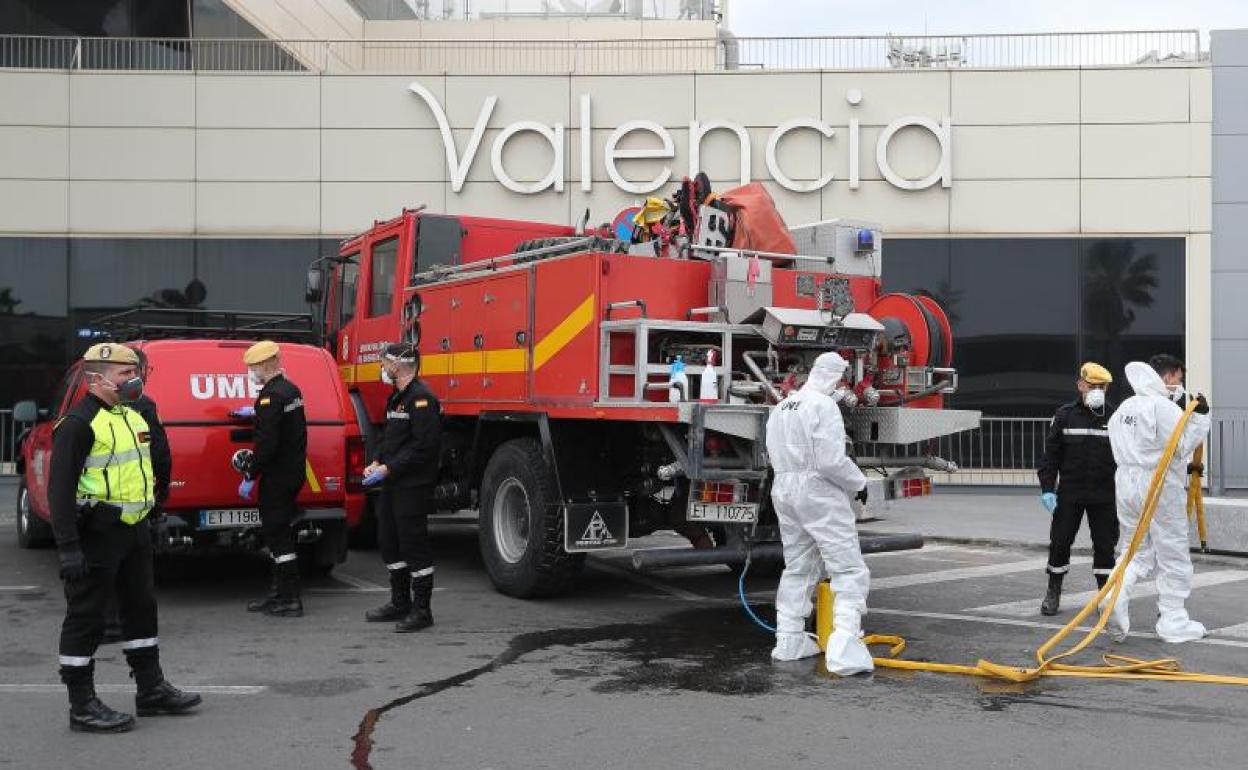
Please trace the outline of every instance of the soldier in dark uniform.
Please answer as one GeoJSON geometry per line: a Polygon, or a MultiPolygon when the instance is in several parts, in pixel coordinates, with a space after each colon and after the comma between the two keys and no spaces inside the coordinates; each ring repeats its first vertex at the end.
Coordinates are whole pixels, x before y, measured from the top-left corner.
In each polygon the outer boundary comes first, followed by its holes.
{"type": "Polygon", "coordinates": [[[397,621],[396,630],[401,633],[419,631],[433,624],[430,606],[434,577],[434,563],[428,529],[428,517],[434,510],[434,486],[438,477],[441,446],[441,419],[439,401],[418,377],[419,354],[410,343],[388,345],[382,359],[382,380],[396,388],[387,403],[387,418],[376,459],[365,471],[365,485],[381,485],[376,502],[378,514],[380,549],[390,575],[391,598],[388,603],[365,614],[369,622],[397,621]]]}
{"type": "Polygon", "coordinates": [[[253,408],[254,430],[254,452],[244,466],[244,479],[238,491],[242,499],[251,499],[253,485],[259,480],[259,505],[262,535],[273,561],[273,580],[269,595],[248,604],[248,611],[263,612],[268,616],[298,617],[303,615],[297,557],[292,526],[298,516],[297,497],[306,479],[307,429],[303,400],[299,388],[285,377],[281,367],[278,344],[263,340],[247,350],[243,358],[253,383],[262,386],[253,408]]]}
{"type": "Polygon", "coordinates": [[[1090,362],[1083,365],[1078,382],[1079,400],[1059,407],[1047,433],[1044,461],[1038,470],[1042,504],[1052,515],[1047,591],[1041,606],[1041,614],[1052,616],[1059,610],[1063,578],[1069,570],[1070,550],[1086,511],[1094,549],[1093,571],[1098,587],[1104,585],[1115,565],[1114,551],[1120,533],[1115,502],[1115,463],[1109,440],[1108,423],[1115,407],[1107,401],[1105,390],[1112,381],[1112,375],[1102,366],[1090,362]]]}

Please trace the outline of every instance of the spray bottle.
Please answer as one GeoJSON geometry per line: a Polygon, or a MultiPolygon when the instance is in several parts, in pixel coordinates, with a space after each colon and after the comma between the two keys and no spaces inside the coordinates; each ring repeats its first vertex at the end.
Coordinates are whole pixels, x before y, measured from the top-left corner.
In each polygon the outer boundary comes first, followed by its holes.
{"type": "Polygon", "coordinates": [[[678,403],[686,399],[689,393],[689,384],[685,370],[685,364],[681,356],[677,356],[671,364],[669,378],[669,402],[678,403]]]}
{"type": "Polygon", "coordinates": [[[716,352],[713,348],[706,352],[706,365],[700,380],[700,389],[699,400],[704,403],[717,403],[719,399],[719,392],[717,374],[715,368],[716,352]]]}

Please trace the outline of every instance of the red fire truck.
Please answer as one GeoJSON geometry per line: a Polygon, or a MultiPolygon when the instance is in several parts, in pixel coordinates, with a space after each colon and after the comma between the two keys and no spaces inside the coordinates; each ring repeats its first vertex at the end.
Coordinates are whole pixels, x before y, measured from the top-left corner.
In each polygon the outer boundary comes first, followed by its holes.
{"type": "MultiPolygon", "coordinates": [[[[869,224],[834,220],[792,229],[796,254],[733,248],[731,237],[716,238],[712,228],[674,244],[615,239],[610,231],[406,210],[341,243],[340,253],[309,273],[308,290],[372,451],[389,390],[379,379],[379,354],[390,341],[415,341],[421,353],[420,375],[442,401],[446,439],[437,499],[442,510],[479,509],[480,553],[497,589],[520,598],[555,594],[573,587],[588,551],[625,547],[631,539],[667,528],[687,535],[693,548],[635,550],[632,561],[640,569],[703,564],[740,564],[749,550],[755,559],[780,560],[778,529],[769,502],[764,430],[771,405],[800,383],[816,355],[833,349],[852,362],[844,389],[838,394],[861,467],[872,469],[872,501],[930,493],[929,469],[949,469],[952,465],[921,450],[925,441],[978,425],[978,412],[943,409],[943,398],[957,387],[949,323],[940,307],[928,297],[881,293],[881,230],[869,224]],[[703,395],[701,380],[714,372],[714,388],[703,395]]],[[[918,546],[918,537],[864,537],[864,551],[918,546]]]]}

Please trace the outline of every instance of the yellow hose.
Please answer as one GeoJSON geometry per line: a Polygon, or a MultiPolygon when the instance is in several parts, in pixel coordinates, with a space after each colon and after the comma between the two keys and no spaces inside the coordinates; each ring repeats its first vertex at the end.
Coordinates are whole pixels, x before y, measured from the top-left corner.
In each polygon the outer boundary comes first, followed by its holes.
{"type": "MultiPolygon", "coordinates": [[[[1064,661],[1083,651],[1101,634],[1121,593],[1123,575],[1148,530],[1164,485],[1166,470],[1170,465],[1190,416],[1197,404],[1194,400],[1187,408],[1170,438],[1160,463],[1154,472],[1137,527],[1127,550],[1104,585],[1068,623],[1036,650],[1037,665],[1029,668],[1008,666],[981,659],[974,666],[906,660],[899,657],[907,645],[903,637],[887,635],[869,635],[863,638],[867,645],[891,645],[883,656],[873,658],[877,667],[993,678],[1010,682],[1029,682],[1042,677],[1069,677],[1103,679],[1174,681],[1214,684],[1248,685],[1248,677],[1242,677],[1182,671],[1177,660],[1172,658],[1145,660],[1114,654],[1103,654],[1101,665],[1075,665],[1064,661]],[[1077,642],[1066,651],[1054,652],[1055,648],[1076,630],[1083,621],[1095,612],[1100,602],[1109,597],[1096,624],[1077,642]]],[[[817,626],[821,646],[826,647],[827,632],[831,631],[832,595],[825,583],[820,585],[817,626]]],[[[1203,511],[1199,483],[1189,488],[1189,498],[1194,493],[1198,512],[1203,511]]]]}
{"type": "Polygon", "coordinates": [[[1204,448],[1203,444],[1195,449],[1190,467],[1190,476],[1187,499],[1187,514],[1190,522],[1194,516],[1197,527],[1202,552],[1208,552],[1207,539],[1208,541],[1202,490],[1203,462],[1204,448]]]}

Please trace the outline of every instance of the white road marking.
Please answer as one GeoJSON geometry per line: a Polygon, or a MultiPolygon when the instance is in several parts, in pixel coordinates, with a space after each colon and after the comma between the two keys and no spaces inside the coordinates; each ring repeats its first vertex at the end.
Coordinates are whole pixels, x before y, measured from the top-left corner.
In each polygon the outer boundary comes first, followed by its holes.
{"type": "MultiPolygon", "coordinates": [[[[918,586],[936,583],[997,576],[1034,570],[1042,571],[1047,563],[1047,559],[1031,559],[1031,560],[1003,563],[876,578],[871,579],[870,591],[918,586]]],[[[1071,565],[1091,563],[1091,559],[1087,557],[1071,558],[1071,565]]]]}
{"type": "MultiPolygon", "coordinates": [[[[1002,618],[985,617],[952,613],[941,613],[869,607],[867,617],[881,615],[979,623],[1043,629],[1060,630],[1063,624],[1002,618]]],[[[1248,640],[1235,640],[1212,638],[1208,637],[1187,643],[1248,649],[1248,640]]],[[[1156,634],[1143,632],[1130,632],[1129,637],[1158,640],[1156,634]]],[[[868,633],[889,633],[889,629],[877,627],[869,621],[866,624],[868,633]]],[[[1091,626],[1082,626],[1078,630],[1087,632],[1091,626]]]]}
{"type": "Polygon", "coordinates": [[[921,557],[927,554],[955,550],[971,550],[945,544],[926,545],[920,549],[915,549],[895,551],[887,551],[868,554],[864,554],[864,558],[869,559],[876,559],[885,557],[906,556],[914,556],[921,557]]]}
{"type": "MultiPolygon", "coordinates": [[[[1034,615],[1038,611],[1039,593],[1035,597],[1020,601],[970,608],[966,612],[1022,617],[1034,615]]],[[[1248,571],[1240,570],[1219,570],[1198,573],[1193,576],[1192,585],[1194,589],[1248,580],[1248,571]]],[[[1063,595],[1063,604],[1068,607],[1081,607],[1097,594],[1094,590],[1063,595]]],[[[1136,585],[1131,592],[1131,599],[1143,598],[1157,595],[1155,581],[1149,580],[1136,585]]]]}
{"type": "MultiPolygon", "coordinates": [[[[189,685],[181,683],[185,690],[210,695],[257,695],[267,690],[268,686],[218,685],[189,685]]],[[[64,684],[0,684],[0,694],[11,693],[62,694],[66,691],[64,684]]],[[[95,684],[95,690],[99,693],[117,693],[128,694],[134,692],[134,684],[95,684]]]]}
{"type": "Polygon", "coordinates": [[[707,598],[694,592],[679,588],[642,574],[606,563],[598,558],[587,562],[587,567],[621,578],[686,601],[693,601],[702,602],[707,598]]]}
{"type": "Polygon", "coordinates": [[[0,586],[0,592],[28,592],[41,590],[41,586],[31,585],[16,585],[14,586],[0,586]]]}
{"type": "Polygon", "coordinates": [[[1248,639],[1248,622],[1211,630],[1210,633],[1214,635],[1227,636],[1248,639]]]}

